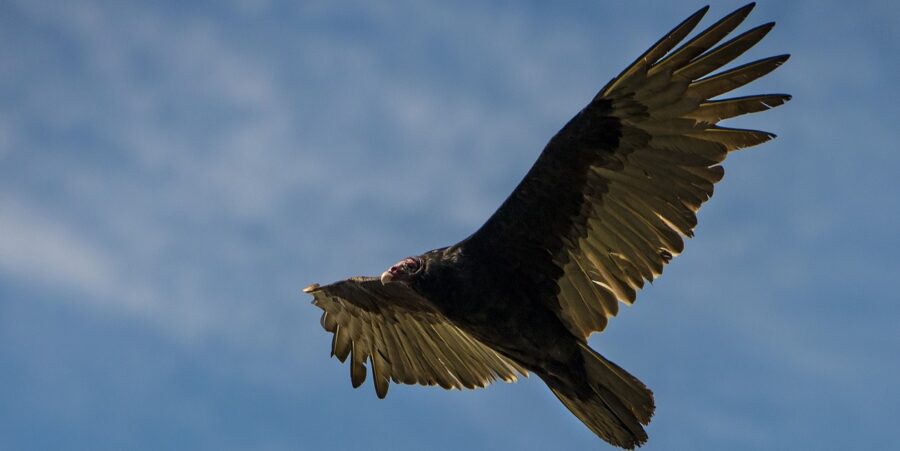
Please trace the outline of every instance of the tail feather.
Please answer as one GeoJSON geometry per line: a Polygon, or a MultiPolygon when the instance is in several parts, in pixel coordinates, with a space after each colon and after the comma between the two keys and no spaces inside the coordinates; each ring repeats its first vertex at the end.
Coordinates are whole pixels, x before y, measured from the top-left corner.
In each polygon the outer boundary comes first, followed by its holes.
{"type": "Polygon", "coordinates": [[[641,381],[617,365],[596,352],[584,343],[579,343],[582,353],[588,378],[592,385],[605,387],[623,402],[636,417],[641,424],[648,425],[655,410],[653,394],[641,381]]]}
{"type": "Polygon", "coordinates": [[[580,344],[588,384],[591,390],[574,390],[570,387],[556,386],[552,383],[549,384],[551,390],[563,404],[593,432],[611,444],[627,449],[632,449],[645,443],[648,437],[642,425],[648,425],[655,409],[652,393],[644,384],[624,370],[595,352],[585,344],[580,344]]]}

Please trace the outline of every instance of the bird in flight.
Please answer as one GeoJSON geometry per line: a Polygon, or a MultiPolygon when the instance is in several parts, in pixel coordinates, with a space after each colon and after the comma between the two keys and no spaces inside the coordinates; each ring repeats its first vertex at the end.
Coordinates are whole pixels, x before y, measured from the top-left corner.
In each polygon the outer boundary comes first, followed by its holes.
{"type": "Polygon", "coordinates": [[[613,445],[631,450],[648,439],[645,429],[655,410],[653,394],[640,380],[590,348],[586,340],[592,333],[602,331],[619,310],[618,301],[631,305],[645,282],[654,280],[684,247],[683,237],[690,237],[697,223],[696,214],[723,176],[722,163],[730,152],[766,142],[775,136],[767,132],[718,126],[719,121],[780,106],[791,98],[786,93],[716,98],[771,72],[788,59],[788,54],[766,58],[715,73],[761,40],[775,24],[760,25],[720,44],[751,12],[753,2],[728,15],[679,46],[707,11],[705,6],[678,25],[605,86],[580,112],[552,137],[529,172],[494,214],[473,234],[459,243],[400,260],[378,277],[356,277],[322,286],[316,283],[304,289],[322,310],[321,325],[333,335],[331,354],[343,362],[349,357],[352,386],[361,386],[370,365],[377,397],[385,397],[390,383],[438,385],[446,389],[484,387],[498,379],[513,383],[519,375],[536,374],[568,409],[594,433],[613,445]]]}

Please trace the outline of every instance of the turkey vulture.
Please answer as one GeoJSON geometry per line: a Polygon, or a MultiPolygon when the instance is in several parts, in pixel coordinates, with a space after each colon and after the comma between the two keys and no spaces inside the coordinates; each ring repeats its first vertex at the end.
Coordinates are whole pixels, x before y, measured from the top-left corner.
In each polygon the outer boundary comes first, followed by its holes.
{"type": "Polygon", "coordinates": [[[772,94],[713,99],[769,73],[788,59],[788,54],[766,58],[711,75],[760,41],[775,23],[763,24],[719,45],[750,13],[753,2],[728,15],[673,50],[696,26],[709,7],[702,8],[668,33],[602,89],[593,100],[552,137],[529,172],[502,205],[475,233],[457,244],[401,260],[378,277],[356,277],[323,286],[314,284],[304,289],[322,310],[321,325],[333,334],[332,354],[343,362],[349,357],[353,387],[363,384],[369,362],[377,396],[385,397],[390,382],[441,386],[446,389],[483,387],[497,379],[512,382],[531,371],[543,380],[562,403],[594,433],[611,444],[630,450],[648,440],[644,429],[654,412],[653,393],[637,378],[591,349],[586,342],[590,334],[601,331],[618,311],[618,301],[631,305],[642,286],[660,275],[665,264],[681,252],[697,223],[696,213],[723,175],[722,163],[729,152],[766,142],[775,136],[768,132],[717,126],[718,121],[771,108],[789,101],[789,94],[772,94]]]}

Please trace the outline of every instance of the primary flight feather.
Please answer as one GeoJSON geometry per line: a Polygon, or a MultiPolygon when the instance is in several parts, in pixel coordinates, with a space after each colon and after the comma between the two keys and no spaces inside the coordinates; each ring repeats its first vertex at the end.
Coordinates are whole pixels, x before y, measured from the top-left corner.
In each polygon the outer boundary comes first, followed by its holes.
{"type": "Polygon", "coordinates": [[[787,94],[768,94],[712,100],[771,72],[788,59],[788,55],[766,58],[713,74],[764,38],[774,24],[763,24],[720,44],[751,12],[752,2],[728,15],[677,48],[699,22],[709,7],[702,8],[668,33],[614,79],[549,141],[539,158],[513,192],[477,232],[457,244],[404,259],[377,277],[357,277],[323,286],[315,284],[303,290],[314,295],[313,303],[324,310],[321,325],[333,335],[332,354],[343,362],[349,357],[352,385],[362,385],[370,364],[377,396],[385,397],[390,382],[458,388],[484,387],[498,378],[510,382],[531,371],[543,380],[566,407],[592,431],[611,444],[625,448],[639,446],[648,439],[644,429],[654,412],[653,394],[639,380],[586,345],[589,334],[603,330],[621,302],[632,304],[644,283],[658,277],[667,263],[684,249],[683,236],[692,236],[697,211],[723,177],[722,163],[729,152],[762,143],[775,136],[767,132],[717,126],[718,121],[779,106],[791,98],[787,94]]]}

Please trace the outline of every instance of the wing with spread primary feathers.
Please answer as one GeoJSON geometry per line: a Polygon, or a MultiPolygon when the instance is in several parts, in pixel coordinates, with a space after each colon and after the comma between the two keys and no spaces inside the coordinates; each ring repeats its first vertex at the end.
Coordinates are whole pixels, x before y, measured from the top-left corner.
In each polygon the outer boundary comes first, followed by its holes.
{"type": "Polygon", "coordinates": [[[552,306],[574,334],[584,337],[604,329],[609,318],[617,313],[619,301],[631,304],[644,283],[660,275],[665,264],[684,249],[683,236],[691,236],[697,222],[696,211],[713,193],[713,185],[723,177],[722,163],[729,152],[766,142],[775,136],[766,132],[717,126],[718,121],[783,105],[791,96],[772,94],[712,100],[767,74],[787,60],[788,55],[765,58],[711,75],[760,41],[772,29],[772,23],[755,27],[726,42],[719,43],[745,19],[754,5],[750,4],[731,13],[674,50],[698,23],[708,8],[703,8],[672,30],[605,87],[597,96],[553,137],[521,183],[499,209],[465,244],[469,249],[519,273],[521,281],[544,300],[552,299],[552,306]]]}
{"type": "Polygon", "coordinates": [[[304,290],[314,296],[313,304],[324,310],[320,323],[326,330],[333,333],[332,354],[343,362],[350,356],[351,380],[354,387],[361,385],[366,378],[366,361],[370,362],[377,395],[382,398],[386,395],[390,381],[408,384],[439,385],[444,388],[469,388],[484,387],[497,379],[514,383],[518,374],[527,375],[526,371],[453,325],[423,298],[404,284],[398,283],[384,285],[376,278],[359,277],[349,279],[325,286],[312,285],[304,290]]]}

